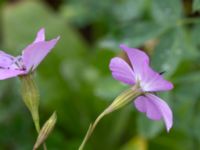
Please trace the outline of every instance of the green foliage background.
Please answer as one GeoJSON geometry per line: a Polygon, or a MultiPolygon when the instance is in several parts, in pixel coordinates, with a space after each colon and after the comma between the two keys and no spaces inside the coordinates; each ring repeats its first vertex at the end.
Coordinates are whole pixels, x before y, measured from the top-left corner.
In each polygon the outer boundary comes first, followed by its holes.
{"type": "MultiPolygon", "coordinates": [[[[41,122],[44,123],[55,109],[57,111],[58,119],[55,129],[47,141],[48,150],[73,150],[77,149],[86,132],[89,125],[98,115],[103,110],[108,106],[115,97],[128,87],[114,80],[111,76],[108,66],[110,59],[116,55],[125,56],[119,48],[119,44],[122,43],[132,47],[137,47],[147,52],[151,58],[151,63],[158,72],[165,71],[164,76],[174,83],[175,88],[169,92],[158,94],[168,102],[172,109],[174,114],[174,125],[170,133],[166,132],[162,121],[156,122],[147,119],[144,114],[139,113],[131,104],[128,106],[104,118],[95,131],[87,145],[86,150],[196,150],[200,149],[200,28],[200,0],[95,0],[31,0],[0,0],[0,48],[6,52],[16,55],[20,54],[22,49],[28,44],[32,42],[38,30],[43,26],[46,30],[47,40],[59,35],[61,39],[54,49],[42,63],[35,73],[35,78],[39,88],[41,96],[40,110],[41,122]]],[[[20,83],[18,78],[0,81],[0,150],[31,150],[37,136],[29,113],[22,101],[20,94],[20,83]]]]}

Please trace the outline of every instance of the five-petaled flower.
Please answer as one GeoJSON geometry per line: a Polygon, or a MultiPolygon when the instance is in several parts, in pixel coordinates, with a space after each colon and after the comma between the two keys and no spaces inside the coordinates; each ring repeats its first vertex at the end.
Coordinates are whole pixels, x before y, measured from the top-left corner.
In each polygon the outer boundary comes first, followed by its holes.
{"type": "Polygon", "coordinates": [[[111,71],[112,71],[112,75],[115,79],[120,81],[126,84],[133,85],[138,85],[143,94],[136,98],[134,102],[135,106],[136,107],[138,111],[145,113],[149,119],[155,120],[159,120],[163,118],[166,126],[167,131],[169,131],[172,126],[173,122],[173,117],[172,112],[167,103],[155,95],[154,92],[165,91],[170,90],[173,88],[173,84],[170,82],[166,80],[158,73],[153,70],[149,65],[149,58],[144,52],[134,48],[130,48],[122,44],[122,45],[119,46],[126,52],[131,63],[131,66],[122,59],[118,57],[113,58],[111,61],[109,66],[111,71]]]}
{"type": "Polygon", "coordinates": [[[34,42],[29,45],[22,51],[22,55],[15,57],[5,53],[6,52],[0,51],[0,80],[2,80],[20,75],[24,75],[28,74],[36,69],[36,68],[51,50],[55,45],[59,39],[59,37],[56,38],[49,41],[45,41],[45,31],[42,27],[42,29],[40,29],[34,41],[34,42]]]}

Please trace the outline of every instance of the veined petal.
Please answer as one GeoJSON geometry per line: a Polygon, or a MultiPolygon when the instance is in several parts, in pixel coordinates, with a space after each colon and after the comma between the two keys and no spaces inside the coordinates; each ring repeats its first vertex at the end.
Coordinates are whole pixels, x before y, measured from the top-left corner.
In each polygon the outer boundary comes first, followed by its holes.
{"type": "Polygon", "coordinates": [[[149,94],[149,93],[144,96],[141,96],[137,98],[134,102],[135,105],[138,110],[139,111],[145,113],[149,119],[156,120],[161,120],[159,119],[163,118],[167,130],[168,132],[171,128],[173,124],[173,117],[172,112],[167,103],[158,97],[152,94],[149,94]]]}
{"type": "Polygon", "coordinates": [[[130,66],[122,59],[118,57],[114,57],[116,58],[111,59],[109,66],[110,69],[112,73],[112,75],[115,79],[127,84],[131,84],[129,85],[135,84],[135,82],[134,73],[130,66]]]}
{"type": "Polygon", "coordinates": [[[2,51],[0,51],[0,68],[7,68],[12,64],[14,59],[16,58],[2,51]]]}
{"type": "Polygon", "coordinates": [[[143,64],[146,63],[144,64],[149,64],[149,57],[142,51],[134,48],[130,48],[123,44],[121,44],[120,47],[121,48],[126,52],[131,63],[136,77],[138,81],[139,80],[142,80],[143,72],[143,64]]]}
{"type": "Polygon", "coordinates": [[[6,69],[0,69],[0,80],[8,79],[9,78],[16,77],[16,76],[25,74],[25,72],[20,70],[16,70],[6,69]]]}
{"type": "Polygon", "coordinates": [[[45,41],[45,29],[43,28],[41,28],[38,32],[36,37],[33,43],[42,42],[40,41],[45,41]]]}
{"type": "Polygon", "coordinates": [[[141,69],[143,69],[142,78],[140,82],[140,86],[142,87],[143,91],[147,92],[151,92],[164,91],[171,90],[173,88],[173,84],[170,82],[164,79],[163,76],[156,72],[147,64],[143,64],[143,68],[141,69]]]}
{"type": "Polygon", "coordinates": [[[34,70],[41,62],[45,57],[51,50],[55,45],[59,39],[59,37],[56,37],[58,38],[49,41],[45,41],[41,42],[33,43],[26,47],[23,51],[22,58],[27,71],[30,71],[30,69],[34,70]]]}

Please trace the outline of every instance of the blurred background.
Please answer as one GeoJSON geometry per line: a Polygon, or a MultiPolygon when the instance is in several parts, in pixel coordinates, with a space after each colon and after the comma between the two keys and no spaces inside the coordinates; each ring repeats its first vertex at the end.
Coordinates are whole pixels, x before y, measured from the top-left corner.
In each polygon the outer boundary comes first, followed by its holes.
{"type": "MultiPolygon", "coordinates": [[[[80,0],[0,0],[0,49],[8,53],[15,55],[19,55],[22,49],[33,41],[38,30],[43,26],[46,30],[47,40],[60,35],[61,39],[53,50],[40,65],[35,73],[35,79],[41,93],[40,113],[42,125],[47,120],[54,110],[57,110],[58,121],[54,130],[47,140],[47,144],[48,150],[76,150],[80,144],[87,130],[89,125],[112,101],[117,96],[128,87],[113,79],[108,67],[110,59],[115,56],[119,56],[124,57],[124,53],[119,49],[119,43],[124,43],[131,47],[136,47],[141,49],[149,54],[153,68],[159,72],[165,71],[164,76],[174,83],[175,87],[172,91],[158,94],[168,102],[174,113],[174,125],[170,133],[167,133],[162,121],[152,121],[147,119],[144,114],[138,113],[132,104],[120,110],[105,117],[97,127],[93,135],[87,144],[86,150],[200,150],[200,28],[200,0],[80,0]]],[[[0,150],[31,150],[37,136],[35,131],[29,111],[26,108],[20,95],[20,83],[18,78],[0,81],[0,150]]]]}

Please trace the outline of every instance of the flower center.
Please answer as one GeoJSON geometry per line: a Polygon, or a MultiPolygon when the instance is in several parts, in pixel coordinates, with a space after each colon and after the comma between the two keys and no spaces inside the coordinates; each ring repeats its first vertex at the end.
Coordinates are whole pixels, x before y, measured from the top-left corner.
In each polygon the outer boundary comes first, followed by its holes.
{"type": "Polygon", "coordinates": [[[12,69],[10,68],[17,70],[26,70],[26,68],[24,64],[23,63],[22,57],[21,56],[17,56],[13,61],[11,65],[8,69],[12,69]]]}

